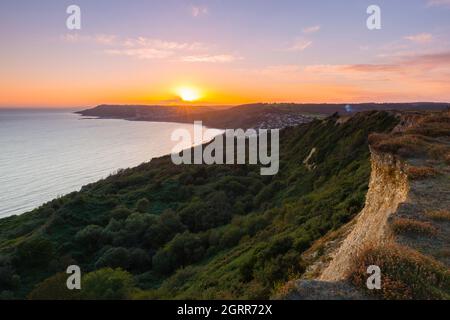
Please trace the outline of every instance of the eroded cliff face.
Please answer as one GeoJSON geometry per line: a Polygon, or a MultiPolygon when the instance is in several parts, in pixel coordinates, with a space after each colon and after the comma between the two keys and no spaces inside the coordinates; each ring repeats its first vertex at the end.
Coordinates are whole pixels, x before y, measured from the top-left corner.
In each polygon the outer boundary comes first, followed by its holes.
{"type": "Polygon", "coordinates": [[[372,170],[365,207],[357,217],[353,229],[336,252],[331,255],[331,262],[322,273],[318,280],[327,281],[338,281],[346,279],[351,268],[353,257],[361,252],[365,246],[373,243],[382,244],[388,241],[391,237],[388,222],[389,217],[396,212],[400,204],[407,200],[409,188],[408,179],[405,168],[405,163],[392,155],[378,153],[372,150],[371,163],[372,170]]]}

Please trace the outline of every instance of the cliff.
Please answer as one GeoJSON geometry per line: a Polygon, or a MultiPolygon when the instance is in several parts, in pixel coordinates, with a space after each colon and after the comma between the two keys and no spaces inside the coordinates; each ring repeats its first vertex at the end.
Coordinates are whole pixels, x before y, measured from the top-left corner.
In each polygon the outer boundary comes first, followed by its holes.
{"type": "Polygon", "coordinates": [[[304,256],[311,264],[302,279],[288,283],[289,290],[284,299],[366,299],[370,298],[425,299],[434,298],[447,300],[450,296],[450,212],[450,173],[449,166],[450,144],[450,119],[448,111],[437,113],[396,113],[401,123],[388,135],[373,135],[370,140],[371,146],[371,178],[364,208],[349,224],[319,240],[304,256]],[[382,289],[373,291],[366,289],[367,269],[371,264],[381,267],[382,277],[382,289]]]}

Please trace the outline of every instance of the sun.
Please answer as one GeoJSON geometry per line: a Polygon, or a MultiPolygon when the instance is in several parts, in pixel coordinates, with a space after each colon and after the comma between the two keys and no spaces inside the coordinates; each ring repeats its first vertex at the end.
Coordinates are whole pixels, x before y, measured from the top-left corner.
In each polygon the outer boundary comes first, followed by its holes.
{"type": "Polygon", "coordinates": [[[198,100],[201,98],[201,94],[199,90],[195,88],[191,87],[181,87],[177,90],[177,94],[178,94],[182,101],[187,102],[193,102],[198,100]]]}

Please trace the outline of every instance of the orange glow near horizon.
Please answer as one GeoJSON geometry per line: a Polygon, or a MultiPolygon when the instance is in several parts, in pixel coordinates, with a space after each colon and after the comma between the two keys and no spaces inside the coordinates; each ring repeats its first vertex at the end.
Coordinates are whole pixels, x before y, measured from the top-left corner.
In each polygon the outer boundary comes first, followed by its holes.
{"type": "Polygon", "coordinates": [[[195,102],[201,99],[202,95],[199,89],[193,87],[187,86],[183,86],[176,89],[176,92],[180,99],[184,102],[195,102]]]}
{"type": "Polygon", "coordinates": [[[313,2],[288,0],[281,7],[275,0],[267,0],[262,3],[241,5],[232,1],[204,1],[204,11],[195,10],[185,1],[140,1],[131,7],[121,2],[111,4],[106,17],[102,6],[85,4],[90,16],[82,30],[68,30],[64,24],[65,15],[62,6],[49,0],[38,1],[0,1],[1,43],[5,44],[0,51],[0,108],[23,107],[86,108],[101,104],[122,105],[237,105],[251,103],[331,103],[402,102],[450,102],[450,42],[448,10],[444,10],[448,1],[433,1],[433,6],[423,6],[424,0],[418,0],[406,7],[398,3],[391,5],[391,31],[368,31],[361,22],[366,13],[363,9],[358,20],[351,5],[337,14],[326,5],[313,2]],[[28,24],[21,23],[27,18],[33,19],[28,24]],[[124,25],[116,25],[120,16],[124,25]],[[271,16],[271,24],[267,24],[267,16],[271,16]]]}

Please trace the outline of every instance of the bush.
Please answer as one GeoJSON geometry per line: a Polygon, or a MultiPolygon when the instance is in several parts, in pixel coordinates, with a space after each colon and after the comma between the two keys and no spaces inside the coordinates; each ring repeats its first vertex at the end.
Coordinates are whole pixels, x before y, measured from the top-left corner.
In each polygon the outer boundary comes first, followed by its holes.
{"type": "Polygon", "coordinates": [[[406,157],[412,157],[423,156],[426,152],[426,142],[423,136],[417,135],[406,135],[408,134],[397,135],[375,134],[370,134],[369,140],[372,147],[376,150],[382,152],[396,154],[406,157]]]}
{"type": "Polygon", "coordinates": [[[165,250],[160,250],[153,256],[152,261],[153,268],[157,273],[165,275],[172,273],[176,268],[176,261],[174,256],[169,252],[165,250]]]}
{"type": "Polygon", "coordinates": [[[16,289],[20,284],[20,277],[16,274],[15,274],[14,270],[10,264],[2,264],[0,260],[0,292],[1,290],[12,289],[16,289]]]}
{"type": "Polygon", "coordinates": [[[203,244],[199,236],[186,232],[182,233],[184,234],[179,234],[164,247],[163,249],[159,250],[153,258],[153,265],[156,270],[161,273],[171,273],[179,267],[187,266],[189,264],[197,262],[203,258],[205,251],[203,244]]]}
{"type": "Polygon", "coordinates": [[[351,281],[357,286],[365,290],[369,294],[375,294],[384,299],[450,299],[450,273],[449,269],[433,259],[425,256],[414,250],[404,247],[392,244],[381,247],[370,247],[365,250],[355,258],[354,267],[351,273],[351,281]],[[381,290],[368,290],[366,285],[367,277],[367,268],[372,265],[379,266],[383,272],[382,283],[381,290]]]}
{"type": "Polygon", "coordinates": [[[223,248],[228,248],[236,245],[240,240],[242,236],[240,229],[234,226],[228,226],[225,230],[221,238],[220,242],[220,246],[223,248]]]}
{"type": "Polygon", "coordinates": [[[423,167],[409,166],[407,170],[408,177],[413,180],[420,180],[429,178],[437,176],[439,173],[437,170],[431,167],[421,166],[423,167]]]}
{"type": "Polygon", "coordinates": [[[29,295],[28,298],[32,300],[70,300],[79,299],[79,290],[69,290],[66,283],[69,275],[65,273],[60,273],[48,278],[42,282],[37,285],[29,295]]]}
{"type": "Polygon", "coordinates": [[[119,247],[120,248],[111,248],[106,251],[97,261],[95,265],[97,269],[106,267],[117,268],[119,267],[127,270],[130,266],[130,253],[127,249],[119,247]]]}
{"type": "Polygon", "coordinates": [[[94,251],[101,246],[102,242],[103,233],[103,229],[99,226],[95,225],[88,225],[88,226],[78,232],[75,236],[75,240],[81,245],[89,251],[92,252],[94,251]]]}
{"type": "Polygon", "coordinates": [[[111,217],[117,220],[123,220],[127,218],[128,216],[132,214],[132,211],[129,209],[123,206],[119,206],[110,212],[111,217]]]}
{"type": "Polygon", "coordinates": [[[136,210],[141,213],[145,213],[149,210],[150,204],[149,200],[147,198],[143,198],[139,200],[136,205],[136,210]]]}
{"type": "Polygon", "coordinates": [[[448,210],[437,210],[433,211],[427,211],[425,215],[429,218],[436,221],[450,221],[450,211],[448,210]]]}
{"type": "Polygon", "coordinates": [[[81,298],[88,300],[118,300],[129,299],[134,290],[134,281],[132,275],[121,269],[104,268],[87,274],[82,279],[82,283],[81,298]]]}
{"type": "Polygon", "coordinates": [[[131,251],[130,256],[130,269],[133,270],[141,272],[146,271],[146,270],[151,268],[151,260],[148,253],[144,250],[142,249],[136,248],[131,251]]]}
{"type": "Polygon", "coordinates": [[[393,220],[391,227],[394,233],[399,234],[417,234],[427,236],[435,236],[437,233],[437,229],[429,223],[405,218],[397,218],[393,220]]]}
{"type": "Polygon", "coordinates": [[[52,243],[44,238],[33,238],[21,243],[18,247],[16,253],[16,258],[15,262],[16,266],[20,269],[29,267],[30,268],[44,268],[48,266],[53,257],[54,252],[52,243]]]}

